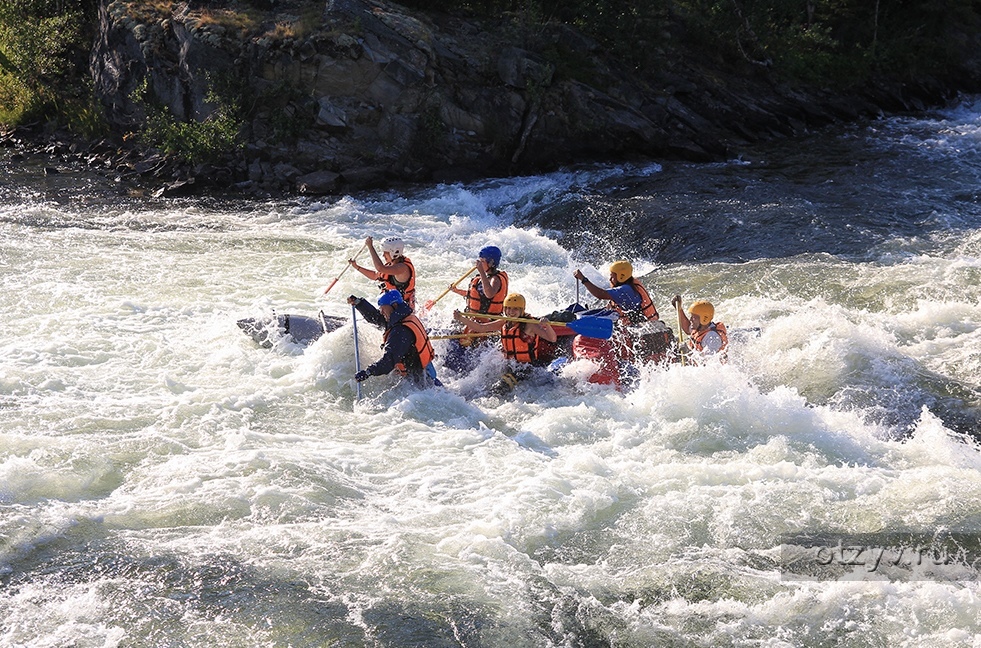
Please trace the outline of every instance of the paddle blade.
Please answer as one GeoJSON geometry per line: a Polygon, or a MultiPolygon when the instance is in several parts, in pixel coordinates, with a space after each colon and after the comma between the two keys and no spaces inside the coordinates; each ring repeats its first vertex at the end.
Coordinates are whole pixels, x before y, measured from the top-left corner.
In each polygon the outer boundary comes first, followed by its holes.
{"type": "Polygon", "coordinates": [[[589,316],[568,322],[563,322],[564,325],[575,332],[585,337],[604,339],[608,339],[612,336],[614,324],[613,320],[603,317],[588,317],[589,316]]]}
{"type": "Polygon", "coordinates": [[[324,290],[323,295],[327,295],[338,281],[340,277],[336,277],[331,283],[328,287],[324,290]]]}
{"type": "Polygon", "coordinates": [[[434,305],[435,305],[435,301],[433,300],[427,300],[427,301],[424,305],[424,309],[427,311],[431,310],[434,305]]]}

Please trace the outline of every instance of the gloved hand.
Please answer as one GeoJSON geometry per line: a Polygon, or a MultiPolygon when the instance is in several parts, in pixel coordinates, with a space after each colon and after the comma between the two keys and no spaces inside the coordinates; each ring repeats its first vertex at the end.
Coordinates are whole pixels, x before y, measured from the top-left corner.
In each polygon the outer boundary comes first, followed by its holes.
{"type": "Polygon", "coordinates": [[[362,382],[370,377],[370,374],[366,370],[362,370],[357,372],[354,377],[357,382],[362,382]]]}

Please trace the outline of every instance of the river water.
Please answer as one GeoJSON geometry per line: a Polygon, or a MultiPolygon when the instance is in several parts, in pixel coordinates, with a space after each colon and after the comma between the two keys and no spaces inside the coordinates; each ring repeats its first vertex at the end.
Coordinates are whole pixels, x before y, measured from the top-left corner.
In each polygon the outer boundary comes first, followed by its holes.
{"type": "MultiPolygon", "coordinates": [[[[750,150],[728,164],[589,167],[535,177],[427,187],[331,200],[156,200],[128,194],[78,167],[43,176],[36,161],[0,160],[0,646],[981,646],[977,540],[981,521],[981,103],[969,101],[925,116],[882,119],[750,150]],[[480,246],[498,244],[513,285],[540,315],[576,301],[575,268],[601,283],[611,260],[629,257],[671,325],[670,295],[713,300],[718,319],[742,331],[726,366],[643,367],[637,389],[625,392],[586,382],[591,365],[573,362],[551,383],[521,384],[514,399],[483,395],[502,367],[493,353],[468,377],[440,369],[446,388],[417,391],[390,378],[373,378],[356,401],[354,333],[345,296],[376,294],[372,284],[352,271],[326,297],[321,293],[368,237],[403,236],[419,273],[420,302],[434,298],[470,266],[480,246]],[[266,350],[241,333],[235,320],[275,313],[314,315],[321,309],[347,323],[307,347],[282,338],[266,350]]],[[[359,320],[359,350],[364,363],[377,359],[380,333],[359,320]]],[[[426,323],[445,327],[461,299],[452,295],[437,303],[426,323]]]]}

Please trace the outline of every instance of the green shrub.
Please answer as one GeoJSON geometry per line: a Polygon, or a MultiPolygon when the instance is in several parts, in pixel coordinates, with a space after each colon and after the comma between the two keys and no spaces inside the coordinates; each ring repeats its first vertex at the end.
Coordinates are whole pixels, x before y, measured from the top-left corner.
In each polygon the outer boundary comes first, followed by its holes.
{"type": "Polygon", "coordinates": [[[42,120],[53,121],[68,126],[91,127],[91,113],[79,122],[80,105],[91,105],[91,89],[87,82],[87,57],[95,22],[95,0],[1,0],[0,5],[0,122],[13,125],[42,120]],[[62,113],[67,108],[69,115],[62,113]]]}

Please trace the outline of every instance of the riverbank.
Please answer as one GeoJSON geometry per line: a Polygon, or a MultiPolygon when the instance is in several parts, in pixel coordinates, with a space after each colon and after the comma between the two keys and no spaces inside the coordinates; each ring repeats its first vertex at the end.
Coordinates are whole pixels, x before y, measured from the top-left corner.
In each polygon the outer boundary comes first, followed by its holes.
{"type": "Polygon", "coordinates": [[[291,15],[304,3],[285,2],[246,31],[221,10],[182,3],[153,12],[138,4],[115,0],[100,4],[98,34],[91,55],[91,73],[113,134],[88,142],[38,125],[0,135],[0,145],[51,156],[53,164],[82,164],[116,181],[162,197],[229,189],[247,196],[339,194],[409,182],[441,182],[537,173],[580,162],[620,162],[638,159],[716,161],[738,156],[741,148],[755,142],[797,136],[833,123],[902,112],[918,112],[951,100],[959,91],[981,91],[981,65],[968,54],[945,74],[898,80],[888,77],[838,90],[789,83],[765,61],[727,57],[697,49],[684,33],[657,34],[655,65],[633,70],[580,32],[563,24],[518,25],[510,16],[488,19],[416,12],[383,0],[331,0],[316,17],[291,15]],[[168,154],[168,139],[175,150],[195,139],[206,153],[193,156],[168,154]],[[222,119],[227,131],[207,131],[222,119]],[[222,151],[220,139],[235,130],[222,151]]]}

